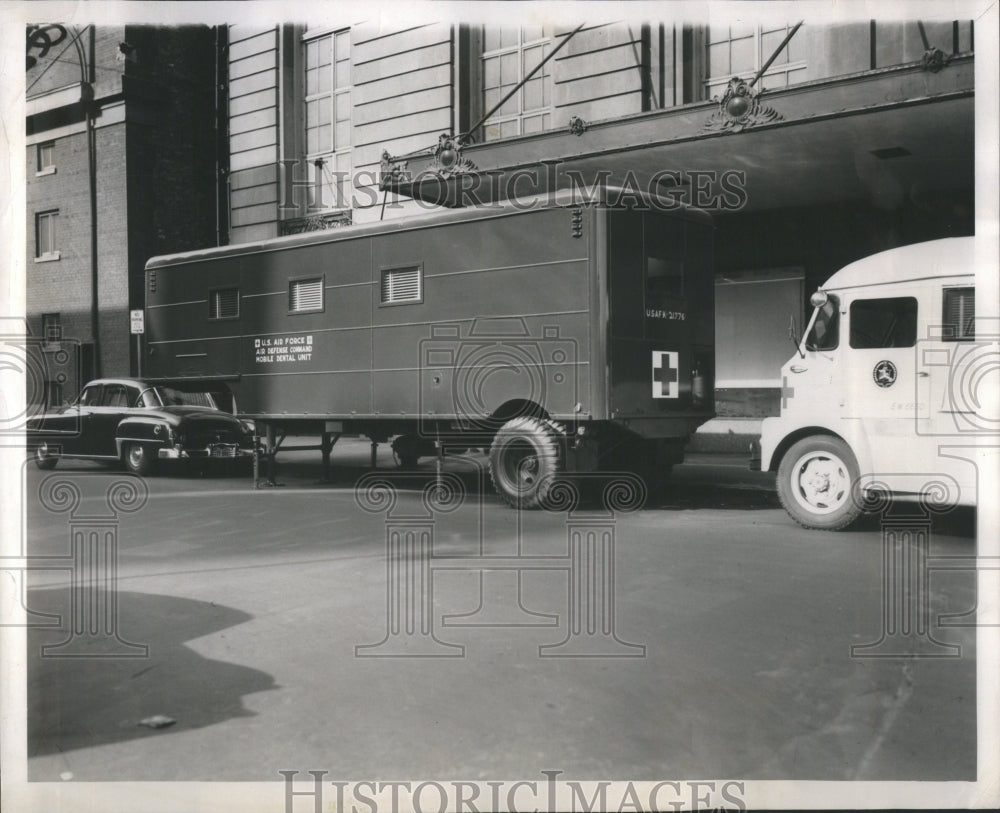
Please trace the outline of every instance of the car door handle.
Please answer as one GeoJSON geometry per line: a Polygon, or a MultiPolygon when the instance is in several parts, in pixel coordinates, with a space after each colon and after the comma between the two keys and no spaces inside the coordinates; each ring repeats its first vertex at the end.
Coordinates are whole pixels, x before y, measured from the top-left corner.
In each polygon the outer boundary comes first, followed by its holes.
{"type": "Polygon", "coordinates": [[[789,368],[792,373],[801,373],[807,371],[809,367],[798,365],[793,365],[789,368]]]}
{"type": "Polygon", "coordinates": [[[917,374],[918,377],[929,377],[929,373],[925,371],[919,371],[917,374]]]}

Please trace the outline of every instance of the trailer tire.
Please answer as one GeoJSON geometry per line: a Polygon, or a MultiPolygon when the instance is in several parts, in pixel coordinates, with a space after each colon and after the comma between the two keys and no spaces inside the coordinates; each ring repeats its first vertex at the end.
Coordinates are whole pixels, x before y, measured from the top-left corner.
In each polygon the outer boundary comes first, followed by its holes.
{"type": "Polygon", "coordinates": [[[803,438],[792,445],[782,458],[777,475],[777,491],[780,502],[790,516],[799,524],[808,529],[841,530],[855,521],[862,512],[862,506],[854,499],[853,490],[859,476],[858,466],[854,454],[845,442],[833,436],[820,435],[803,438]]]}
{"type": "Polygon", "coordinates": [[[554,477],[563,469],[563,456],[557,425],[543,419],[532,417],[518,417],[509,421],[502,426],[494,438],[489,451],[490,474],[495,488],[502,500],[511,506],[533,509],[542,505],[554,482],[554,477]]]}
{"type": "Polygon", "coordinates": [[[130,472],[140,476],[147,476],[153,473],[155,465],[155,453],[150,446],[139,443],[130,442],[123,446],[122,456],[125,468],[130,472]]]}

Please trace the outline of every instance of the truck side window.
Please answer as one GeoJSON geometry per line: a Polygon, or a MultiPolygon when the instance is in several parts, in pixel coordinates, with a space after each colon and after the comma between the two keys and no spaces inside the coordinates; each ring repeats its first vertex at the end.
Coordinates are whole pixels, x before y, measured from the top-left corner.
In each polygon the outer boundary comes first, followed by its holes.
{"type": "Polygon", "coordinates": [[[917,301],[914,297],[888,298],[856,300],[850,306],[850,347],[857,349],[914,347],[916,341],[917,301]]]}
{"type": "Polygon", "coordinates": [[[839,301],[836,297],[831,295],[826,303],[819,308],[816,318],[806,340],[806,349],[810,351],[828,351],[836,349],[839,343],[839,301]]]}
{"type": "Polygon", "coordinates": [[[975,339],[975,288],[953,288],[944,290],[941,341],[971,341],[975,339]]]}

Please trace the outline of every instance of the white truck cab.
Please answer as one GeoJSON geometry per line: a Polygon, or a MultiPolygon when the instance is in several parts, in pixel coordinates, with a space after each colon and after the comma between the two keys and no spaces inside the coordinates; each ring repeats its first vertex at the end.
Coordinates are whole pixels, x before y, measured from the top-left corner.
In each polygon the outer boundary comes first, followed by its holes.
{"type": "Polygon", "coordinates": [[[976,336],[974,272],[974,237],[945,239],[893,249],[859,260],[838,271],[810,298],[814,309],[795,355],[781,368],[782,396],[780,416],[764,420],[760,448],[760,468],[777,472],[778,497],[790,516],[807,528],[835,530],[848,526],[874,498],[941,500],[943,490],[952,504],[975,505],[977,481],[975,432],[982,433],[982,388],[996,385],[997,336],[976,336]]]}

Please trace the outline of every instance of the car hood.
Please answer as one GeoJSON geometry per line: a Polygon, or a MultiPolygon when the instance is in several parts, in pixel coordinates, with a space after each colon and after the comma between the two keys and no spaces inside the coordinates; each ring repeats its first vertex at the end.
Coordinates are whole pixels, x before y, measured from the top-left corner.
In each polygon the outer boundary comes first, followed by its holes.
{"type": "Polygon", "coordinates": [[[241,426],[240,422],[231,414],[207,407],[193,406],[167,406],[163,407],[144,410],[135,413],[128,417],[159,418],[175,425],[183,423],[187,424],[214,423],[241,426]]]}

